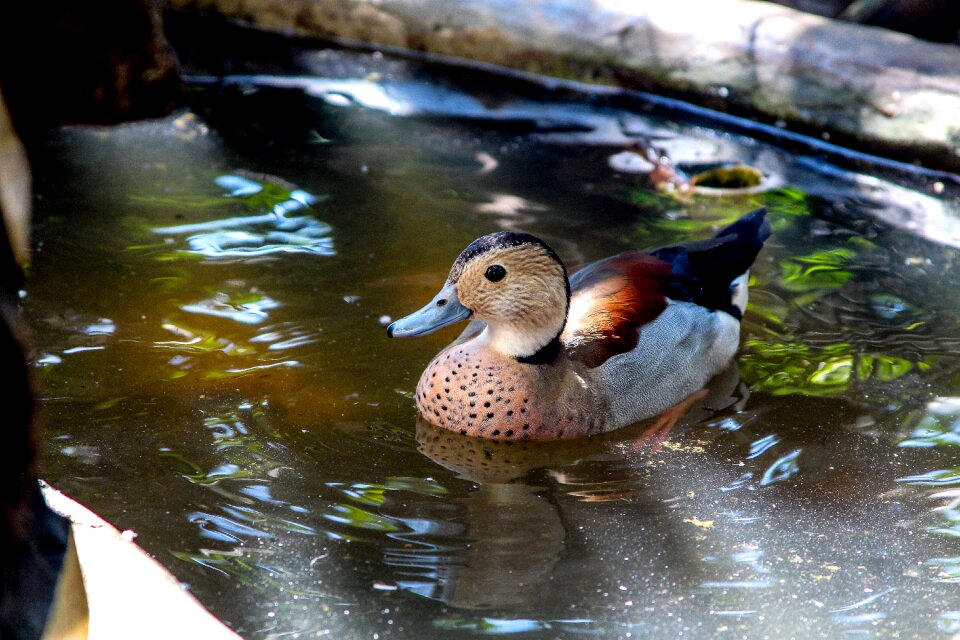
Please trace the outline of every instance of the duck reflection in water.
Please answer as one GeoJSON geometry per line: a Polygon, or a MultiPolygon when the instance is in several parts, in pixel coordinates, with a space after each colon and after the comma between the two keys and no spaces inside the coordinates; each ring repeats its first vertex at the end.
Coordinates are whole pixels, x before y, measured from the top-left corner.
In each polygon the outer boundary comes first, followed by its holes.
{"type": "MultiPolygon", "coordinates": [[[[416,435],[421,453],[477,487],[464,498],[444,501],[415,501],[393,506],[391,516],[404,522],[408,531],[391,535],[399,544],[385,548],[385,562],[396,569],[398,587],[465,609],[538,610],[552,602],[569,601],[569,587],[565,598],[551,596],[551,585],[566,573],[578,574],[577,563],[606,545],[601,529],[608,526],[641,526],[652,518],[660,522],[673,521],[666,488],[658,487],[648,444],[652,440],[660,443],[662,434],[650,429],[651,420],[608,435],[550,442],[500,442],[464,436],[418,418],[416,435]],[[581,553],[571,550],[582,547],[594,550],[581,553]]],[[[677,428],[686,428],[736,404],[743,391],[735,365],[710,382],[708,393],[691,408],[677,428]]],[[[675,541],[674,549],[633,549],[657,558],[672,557],[671,564],[681,566],[692,562],[682,536],[666,535],[652,544],[661,548],[663,539],[675,541]]],[[[632,535],[610,542],[642,547],[648,543],[632,535]]],[[[698,573],[692,566],[689,575],[698,573]]]]}

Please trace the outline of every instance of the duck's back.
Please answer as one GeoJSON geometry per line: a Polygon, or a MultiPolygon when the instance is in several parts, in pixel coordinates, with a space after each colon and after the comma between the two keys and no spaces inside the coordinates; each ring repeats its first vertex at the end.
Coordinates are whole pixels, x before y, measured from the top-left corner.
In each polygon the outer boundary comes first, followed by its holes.
{"type": "Polygon", "coordinates": [[[770,232],[763,208],[740,219],[708,240],[662,248],[648,252],[628,252],[587,265],[572,275],[570,315],[562,339],[571,358],[589,366],[592,384],[603,393],[610,415],[607,429],[614,429],[657,414],[690,396],[729,365],[739,346],[739,322],[746,305],[746,280],[749,269],[770,232]]]}

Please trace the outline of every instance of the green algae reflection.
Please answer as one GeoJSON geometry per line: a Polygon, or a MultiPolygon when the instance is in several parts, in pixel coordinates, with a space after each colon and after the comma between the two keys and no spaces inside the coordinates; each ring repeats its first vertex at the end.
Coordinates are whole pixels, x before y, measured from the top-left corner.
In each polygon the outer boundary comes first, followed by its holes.
{"type": "MultiPolygon", "coordinates": [[[[779,395],[839,396],[855,385],[874,385],[894,382],[911,373],[925,372],[935,365],[941,354],[912,346],[923,340],[914,336],[925,331],[926,320],[916,314],[921,305],[875,286],[870,266],[894,259],[861,234],[823,233],[823,222],[812,215],[812,204],[802,190],[782,188],[763,193],[721,198],[693,198],[682,208],[665,196],[642,190],[631,191],[630,201],[653,214],[623,241],[633,246],[648,246],[708,237],[752,208],[766,207],[774,237],[752,270],[751,293],[739,362],[741,376],[754,390],[779,395]],[[851,301],[858,306],[854,313],[857,323],[868,323],[895,336],[886,342],[860,339],[859,326],[844,324],[851,301]],[[827,318],[840,314],[832,335],[821,332],[814,341],[804,330],[815,316],[827,318]],[[808,247],[806,253],[779,254],[778,245],[785,243],[808,247]]],[[[908,283],[903,292],[912,293],[908,283]]]]}

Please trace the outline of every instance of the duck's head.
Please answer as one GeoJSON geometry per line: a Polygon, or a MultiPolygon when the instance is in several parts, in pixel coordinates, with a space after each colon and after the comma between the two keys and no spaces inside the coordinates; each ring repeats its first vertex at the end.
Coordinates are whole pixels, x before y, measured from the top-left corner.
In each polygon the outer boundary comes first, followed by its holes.
{"type": "Polygon", "coordinates": [[[558,339],[566,320],[570,294],[566,270],[556,253],[543,241],[529,234],[512,232],[498,232],[478,238],[462,252],[453,265],[445,285],[435,297],[423,308],[391,324],[387,330],[390,337],[408,337],[425,335],[452,323],[470,318],[484,321],[488,326],[483,339],[488,341],[488,347],[504,355],[520,359],[530,358],[558,339]]]}

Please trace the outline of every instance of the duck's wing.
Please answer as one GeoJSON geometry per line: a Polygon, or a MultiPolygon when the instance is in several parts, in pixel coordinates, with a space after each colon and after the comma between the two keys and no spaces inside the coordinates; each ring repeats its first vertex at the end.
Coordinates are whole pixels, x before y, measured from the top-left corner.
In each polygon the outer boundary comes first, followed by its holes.
{"type": "Polygon", "coordinates": [[[598,366],[614,355],[633,349],[637,343],[639,329],[659,316],[668,304],[665,292],[674,276],[670,265],[656,256],[640,252],[626,252],[587,265],[574,272],[570,279],[571,294],[568,318],[561,339],[570,357],[591,367],[598,366]]]}
{"type": "Polygon", "coordinates": [[[668,300],[691,302],[707,313],[720,311],[740,320],[746,304],[745,277],[771,231],[763,208],[744,216],[709,239],[643,252],[627,252],[585,266],[570,276],[571,300],[568,318],[561,340],[571,357],[592,367],[598,366],[613,356],[637,347],[639,330],[657,318],[667,306],[668,300]]]}

